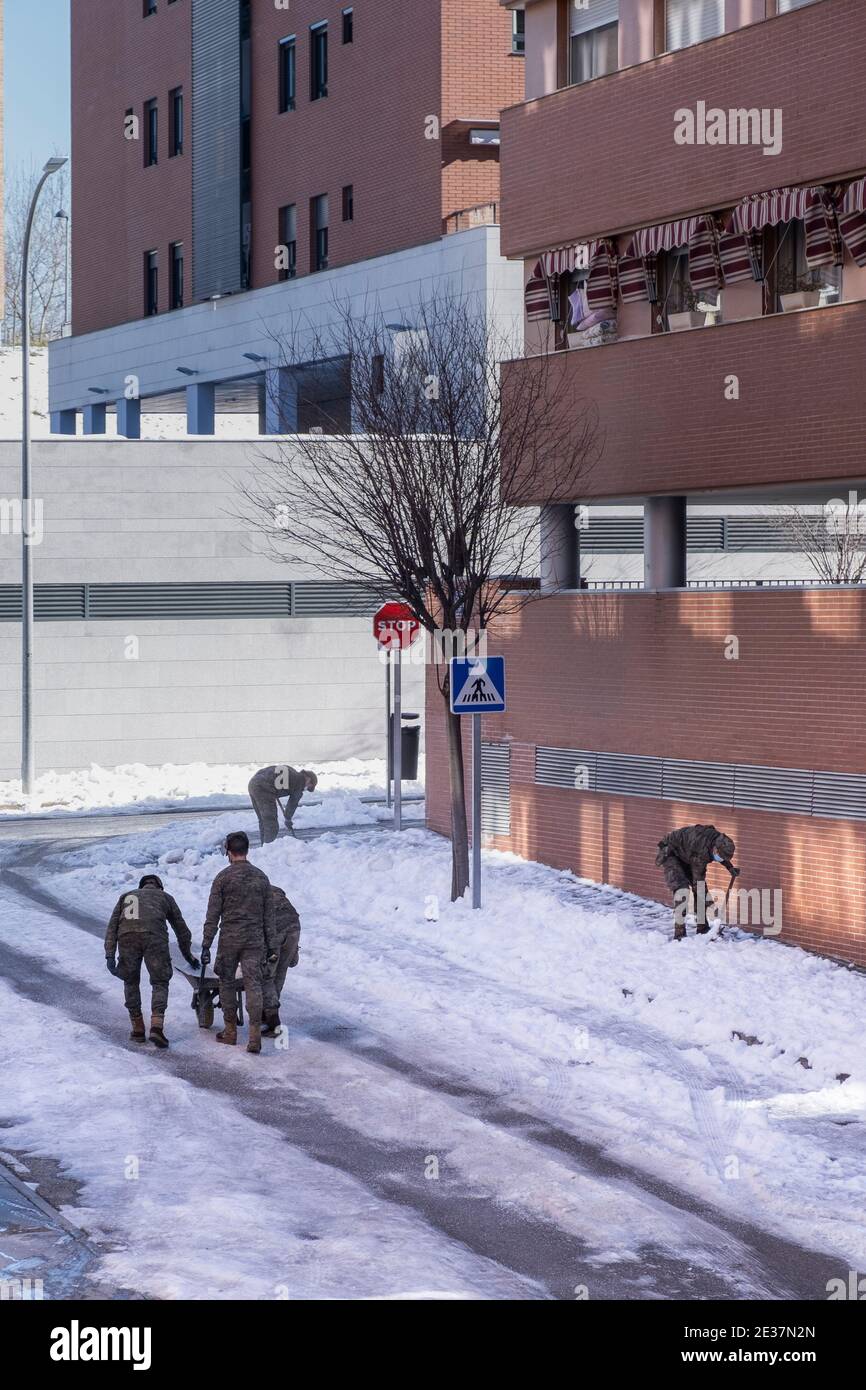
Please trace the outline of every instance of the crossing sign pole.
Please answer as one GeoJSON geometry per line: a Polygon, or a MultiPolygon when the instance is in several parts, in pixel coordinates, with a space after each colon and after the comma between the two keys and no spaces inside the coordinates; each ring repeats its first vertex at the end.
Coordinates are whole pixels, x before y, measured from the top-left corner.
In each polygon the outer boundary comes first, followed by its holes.
{"type": "Polygon", "coordinates": [[[500,713],[506,710],[505,687],[505,661],[501,656],[476,659],[453,658],[450,663],[451,711],[459,715],[470,714],[472,718],[472,884],[473,910],[482,906],[481,874],[482,806],[481,752],[481,713],[500,713]]]}
{"type": "Polygon", "coordinates": [[[373,617],[373,632],[380,649],[385,653],[386,677],[386,754],[387,806],[392,807],[391,786],[393,780],[394,827],[397,832],[402,829],[402,651],[413,643],[420,631],[420,622],[410,607],[399,601],[392,601],[383,605],[373,617]],[[394,653],[394,709],[391,713],[391,657],[394,653]]]}

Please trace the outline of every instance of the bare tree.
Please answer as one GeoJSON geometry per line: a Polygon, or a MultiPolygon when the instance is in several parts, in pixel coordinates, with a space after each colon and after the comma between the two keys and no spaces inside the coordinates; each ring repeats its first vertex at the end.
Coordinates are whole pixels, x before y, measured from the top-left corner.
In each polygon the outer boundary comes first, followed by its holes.
{"type": "MultiPolygon", "coordinates": [[[[399,598],[410,605],[428,634],[434,660],[445,632],[457,646],[467,645],[499,615],[538,597],[538,584],[515,579],[536,571],[537,511],[508,504],[510,496],[553,497],[577,501],[599,449],[595,408],[570,397],[563,374],[551,371],[552,359],[535,359],[535,370],[503,372],[500,365],[518,344],[494,326],[473,298],[435,295],[411,310],[412,326],[386,324],[379,308],[367,304],[361,312],[336,303],[331,330],[312,341],[299,332],[280,341],[281,379],[291,378],[300,394],[302,421],[292,429],[310,428],[264,453],[255,481],[244,490],[247,503],[274,556],[309,566],[326,576],[359,583],[383,598],[399,598]]],[[[452,898],[462,896],[470,879],[461,720],[450,713],[448,665],[440,659],[435,672],[447,727],[452,835],[452,898]]]]}
{"type": "MultiPolygon", "coordinates": [[[[61,210],[68,214],[68,180],[62,172],[52,180],[37,209],[31,237],[30,258],[30,312],[32,343],[39,346],[60,335],[66,312],[66,241],[67,223],[55,215],[61,210]]],[[[21,272],[23,244],[30,202],[41,173],[33,166],[19,169],[8,181],[6,189],[5,224],[6,231],[4,341],[9,346],[21,341],[21,272]]]]}
{"type": "Polygon", "coordinates": [[[849,492],[847,498],[835,498],[820,507],[786,506],[778,515],[776,524],[793,550],[803,555],[820,580],[832,584],[857,584],[866,581],[866,501],[858,501],[856,493],[849,492]]]}

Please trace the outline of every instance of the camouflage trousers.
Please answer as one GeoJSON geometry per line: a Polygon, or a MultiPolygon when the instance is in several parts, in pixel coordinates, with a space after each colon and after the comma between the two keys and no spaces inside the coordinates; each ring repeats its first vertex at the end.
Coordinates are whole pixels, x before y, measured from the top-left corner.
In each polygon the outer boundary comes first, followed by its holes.
{"type": "Polygon", "coordinates": [[[685,921],[693,902],[695,912],[698,932],[704,933],[708,932],[706,908],[707,904],[706,883],[702,880],[696,884],[693,880],[689,868],[673,852],[664,860],[663,871],[666,882],[674,897],[674,936],[680,938],[686,935],[685,921]]]}
{"type": "Polygon", "coordinates": [[[215,962],[215,970],[220,982],[220,1004],[226,1018],[232,1017],[237,1018],[238,998],[236,975],[239,964],[241,969],[249,1024],[261,1024],[263,1006],[262,983],[262,965],[264,950],[263,945],[247,946],[222,943],[215,962]]]}
{"type": "Polygon", "coordinates": [[[279,948],[278,960],[270,964],[266,963],[263,972],[263,997],[265,1012],[278,1012],[280,1005],[280,1000],[288,969],[297,964],[300,927],[290,930],[285,941],[279,948]]]}
{"type": "Polygon", "coordinates": [[[142,1005],[140,987],[141,968],[143,963],[150,979],[152,995],[151,1009],[153,1015],[164,1016],[167,1009],[170,982],[173,972],[167,942],[154,941],[144,936],[139,937],[129,936],[120,938],[118,949],[118,975],[124,982],[125,1005],[132,1018],[142,1015],[142,1005]]]}
{"type": "Polygon", "coordinates": [[[263,795],[251,782],[248,789],[257,818],[261,846],[275,841],[278,837],[279,825],[279,804],[277,798],[271,794],[263,795]]]}

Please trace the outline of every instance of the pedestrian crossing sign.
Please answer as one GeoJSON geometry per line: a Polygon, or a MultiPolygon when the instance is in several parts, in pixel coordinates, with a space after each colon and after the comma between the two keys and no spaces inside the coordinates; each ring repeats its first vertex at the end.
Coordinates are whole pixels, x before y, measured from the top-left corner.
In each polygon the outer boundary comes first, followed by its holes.
{"type": "Polygon", "coordinates": [[[453,658],[450,663],[451,711],[456,714],[500,713],[506,710],[505,685],[505,657],[488,657],[475,659],[453,658]]]}

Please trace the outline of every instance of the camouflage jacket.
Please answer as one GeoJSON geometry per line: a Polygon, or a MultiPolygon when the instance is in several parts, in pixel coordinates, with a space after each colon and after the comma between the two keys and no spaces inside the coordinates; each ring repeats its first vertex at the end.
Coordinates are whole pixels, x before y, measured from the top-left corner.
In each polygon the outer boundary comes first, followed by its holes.
{"type": "Polygon", "coordinates": [[[301,772],[294,768],[284,764],[266,767],[255,773],[249,785],[250,793],[262,797],[272,797],[278,800],[287,799],[285,810],[285,820],[290,821],[302,798],[305,788],[305,782],[301,772]]]}
{"type": "Polygon", "coordinates": [[[112,957],[124,939],[145,937],[168,944],[167,924],[172,927],[182,954],[187,957],[191,955],[191,934],[178,905],[171,895],[153,885],[130,891],[121,895],[111,915],[105,938],[105,954],[112,957]]]}
{"type": "Polygon", "coordinates": [[[282,889],[272,884],[271,892],[274,908],[275,924],[273,942],[278,948],[282,948],[292,934],[297,942],[300,934],[300,921],[298,913],[282,889]]]}
{"type": "Polygon", "coordinates": [[[661,865],[673,853],[689,871],[694,882],[705,878],[707,869],[715,850],[724,858],[729,858],[736,851],[733,841],[712,825],[694,825],[673,831],[660,842],[656,864],[661,865]]]}
{"type": "Polygon", "coordinates": [[[270,882],[262,871],[247,861],[236,861],[218,873],[211,887],[203,933],[203,947],[209,950],[217,931],[221,931],[222,939],[236,947],[257,946],[270,951],[275,934],[273,901],[270,882]]]}

